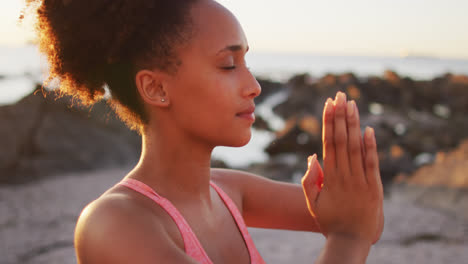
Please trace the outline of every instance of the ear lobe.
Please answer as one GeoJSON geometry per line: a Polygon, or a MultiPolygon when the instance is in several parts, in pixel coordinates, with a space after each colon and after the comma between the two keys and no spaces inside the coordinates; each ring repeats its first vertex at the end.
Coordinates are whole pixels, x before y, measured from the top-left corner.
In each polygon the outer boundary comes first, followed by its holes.
{"type": "Polygon", "coordinates": [[[141,97],[145,102],[151,105],[167,106],[168,102],[168,94],[163,84],[163,80],[162,76],[160,76],[155,72],[147,70],[142,70],[137,73],[135,81],[136,81],[136,86],[141,97]]]}

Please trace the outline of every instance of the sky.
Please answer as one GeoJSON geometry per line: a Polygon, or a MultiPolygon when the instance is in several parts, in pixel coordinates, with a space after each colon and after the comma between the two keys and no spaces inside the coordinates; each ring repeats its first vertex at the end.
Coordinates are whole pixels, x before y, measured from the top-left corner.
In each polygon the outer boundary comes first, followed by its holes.
{"type": "MultiPolygon", "coordinates": [[[[252,51],[265,52],[305,53],[336,55],[399,56],[403,55],[430,56],[468,59],[468,0],[329,0],[325,1],[309,0],[291,0],[287,1],[271,0],[217,0],[235,14],[245,31],[252,51]]],[[[20,45],[33,38],[30,22],[20,27],[17,22],[24,0],[2,0],[0,7],[0,45],[20,45]]]]}

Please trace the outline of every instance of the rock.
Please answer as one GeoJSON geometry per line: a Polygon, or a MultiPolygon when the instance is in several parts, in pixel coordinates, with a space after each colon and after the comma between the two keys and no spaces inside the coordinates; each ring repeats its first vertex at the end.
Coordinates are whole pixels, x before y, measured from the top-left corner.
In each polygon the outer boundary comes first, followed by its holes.
{"type": "Polygon", "coordinates": [[[391,78],[391,81],[385,80],[378,77],[371,77],[365,82],[360,83],[359,87],[362,95],[358,104],[359,106],[366,105],[374,102],[385,105],[394,105],[398,102],[398,106],[402,109],[406,109],[410,108],[410,104],[413,97],[411,93],[414,89],[414,82],[410,79],[400,79],[396,74],[387,72],[386,78],[391,78]]]}
{"type": "Polygon", "coordinates": [[[441,152],[437,153],[434,164],[422,167],[413,174],[409,176],[405,176],[403,175],[398,178],[399,182],[403,182],[411,185],[426,186],[440,186],[452,188],[466,188],[468,191],[468,140],[464,140],[455,150],[448,152],[441,152]]]}
{"type": "Polygon", "coordinates": [[[216,159],[212,159],[210,163],[212,168],[230,168],[224,161],[216,159]]]}
{"type": "Polygon", "coordinates": [[[273,130],[269,125],[267,121],[261,116],[260,115],[256,115],[256,118],[254,124],[253,122],[253,127],[257,129],[262,130],[273,131],[273,130]]]}
{"type": "Polygon", "coordinates": [[[395,176],[402,172],[406,173],[410,173],[415,170],[415,165],[412,158],[401,146],[397,145],[393,145],[388,148],[379,147],[379,151],[378,153],[379,157],[380,171],[382,182],[385,186],[392,182],[395,176]]]}
{"type": "Polygon", "coordinates": [[[441,152],[437,153],[434,163],[420,168],[412,174],[408,174],[402,173],[397,176],[392,187],[392,192],[394,196],[401,196],[400,199],[404,198],[415,202],[420,205],[433,208],[440,209],[447,213],[461,217],[468,223],[468,140],[464,140],[455,150],[448,152],[441,152]]]}
{"type": "Polygon", "coordinates": [[[468,111],[468,76],[448,74],[427,81],[415,81],[406,77],[400,77],[396,72],[386,71],[382,77],[371,77],[364,79],[359,79],[350,73],[340,75],[328,74],[319,79],[314,78],[307,74],[300,74],[293,77],[285,84],[289,91],[287,100],[273,108],[274,112],[288,121],[284,130],[279,132],[275,141],[267,147],[266,151],[271,155],[277,155],[283,153],[301,153],[298,155],[321,149],[320,142],[316,141],[321,136],[316,134],[311,142],[308,133],[299,127],[297,118],[303,116],[315,116],[320,125],[323,108],[326,98],[335,96],[337,91],[342,91],[346,93],[348,98],[355,100],[358,106],[361,118],[362,130],[366,126],[374,127],[376,132],[382,176],[385,182],[390,182],[399,172],[411,173],[430,159],[422,161],[422,157],[429,157],[440,151],[446,151],[452,149],[464,139],[468,130],[468,121],[465,116],[468,111]],[[392,154],[396,145],[405,154],[396,159],[392,154]]]}
{"type": "Polygon", "coordinates": [[[297,178],[301,178],[307,170],[307,157],[300,157],[294,154],[280,154],[270,158],[267,162],[261,163],[257,163],[251,164],[245,168],[243,170],[275,180],[289,182],[297,182],[297,178]]]}
{"type": "Polygon", "coordinates": [[[117,165],[134,164],[139,158],[141,147],[140,137],[135,133],[127,129],[113,114],[110,108],[103,102],[97,103],[92,109],[79,106],[70,107],[71,98],[67,97],[56,100],[53,92],[45,91],[45,98],[41,93],[39,84],[37,90],[13,105],[0,107],[0,122],[9,125],[0,127],[0,136],[2,148],[0,155],[0,184],[11,184],[22,183],[65,172],[87,170],[110,167],[117,165]]]}
{"type": "Polygon", "coordinates": [[[319,98],[317,91],[318,91],[317,85],[313,83],[312,78],[308,74],[304,74],[295,76],[288,81],[286,85],[287,89],[289,89],[289,96],[287,100],[273,108],[274,112],[285,119],[287,119],[293,116],[301,114],[315,114],[316,110],[316,103],[319,98]]]}
{"type": "Polygon", "coordinates": [[[361,95],[359,87],[361,82],[351,73],[345,73],[347,74],[338,75],[328,74],[320,79],[316,80],[307,74],[296,75],[289,80],[286,85],[290,91],[288,100],[283,103],[278,105],[273,109],[275,113],[284,118],[287,119],[295,115],[306,114],[317,116],[322,116],[323,107],[327,98],[334,98],[338,91],[349,93],[348,97],[354,99],[359,99],[361,95]]]}
{"type": "Polygon", "coordinates": [[[321,140],[320,121],[312,116],[304,116],[300,118],[293,117],[286,121],[286,126],[283,130],[276,133],[276,138],[269,144],[265,150],[270,156],[273,156],[284,153],[294,153],[300,156],[307,156],[316,153],[321,157],[321,140]]]}
{"type": "Polygon", "coordinates": [[[468,111],[468,76],[462,75],[456,75],[446,74],[440,81],[440,89],[441,99],[446,105],[450,106],[450,108],[455,115],[465,115],[468,111]]]}
{"type": "Polygon", "coordinates": [[[260,104],[261,103],[270,95],[279,91],[284,88],[284,84],[277,82],[265,79],[257,78],[257,80],[261,87],[261,92],[259,96],[258,96],[254,99],[256,104],[260,104]]]}

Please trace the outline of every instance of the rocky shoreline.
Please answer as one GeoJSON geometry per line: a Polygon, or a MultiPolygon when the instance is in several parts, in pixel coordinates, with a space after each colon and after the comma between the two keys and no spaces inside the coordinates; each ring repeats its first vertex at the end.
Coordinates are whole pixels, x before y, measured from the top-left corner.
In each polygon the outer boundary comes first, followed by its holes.
{"type": "MultiPolygon", "coordinates": [[[[468,77],[448,74],[426,81],[416,81],[399,76],[393,72],[387,72],[381,77],[356,78],[353,74],[329,75],[317,78],[304,74],[295,76],[285,83],[261,80],[262,94],[255,100],[258,106],[271,96],[282,93],[286,99],[273,107],[272,111],[286,122],[283,128],[276,130],[269,119],[258,114],[255,129],[273,132],[276,138],[264,149],[269,156],[268,161],[238,168],[281,181],[298,182],[306,169],[306,157],[312,153],[321,154],[321,111],[326,98],[331,97],[338,91],[347,92],[348,98],[356,100],[360,109],[362,125],[374,127],[376,131],[382,175],[387,193],[384,207],[386,218],[384,236],[371,252],[368,263],[464,263],[468,257],[468,155],[468,120],[465,115],[468,111],[468,77]]],[[[81,107],[67,97],[57,100],[52,92],[45,90],[45,97],[38,85],[34,92],[13,105],[0,106],[0,137],[2,149],[0,156],[0,264],[25,263],[76,263],[73,247],[73,232],[77,217],[84,206],[121,179],[136,162],[141,149],[139,136],[125,127],[113,114],[104,101],[91,108],[81,107]]],[[[251,229],[252,237],[267,263],[311,263],[317,256],[325,240],[320,235],[303,232],[251,229]]],[[[229,167],[221,160],[212,160],[212,167],[229,167]]]]}
{"type": "MultiPolygon", "coordinates": [[[[383,77],[358,78],[351,73],[339,75],[330,74],[319,78],[314,78],[308,74],[296,75],[283,85],[267,81],[260,81],[265,96],[279,90],[287,91],[288,95],[287,99],[273,108],[274,112],[285,120],[286,126],[281,131],[275,131],[277,137],[265,150],[270,156],[270,160],[265,164],[252,164],[249,169],[256,171],[266,170],[266,175],[271,174],[273,178],[279,178],[274,174],[291,175],[298,171],[304,171],[306,157],[312,153],[321,154],[321,116],[324,103],[328,97],[333,97],[337,91],[344,91],[350,99],[355,100],[360,110],[362,127],[372,126],[376,131],[382,177],[385,184],[389,183],[399,174],[410,174],[425,165],[433,163],[438,152],[445,152],[456,148],[468,135],[468,120],[466,116],[468,109],[468,76],[447,74],[427,81],[416,81],[406,77],[402,77],[388,70],[383,77]],[[286,158],[295,160],[291,156],[295,157],[296,162],[281,162],[286,158]],[[287,173],[276,173],[279,169],[287,173]]],[[[260,129],[268,129],[268,121],[253,125],[260,129]]]]}
{"type": "MultiPolygon", "coordinates": [[[[283,128],[275,130],[267,118],[258,113],[254,127],[259,130],[265,130],[275,133],[275,139],[264,149],[269,156],[268,162],[253,164],[239,169],[247,170],[279,180],[294,181],[294,176],[306,171],[306,158],[313,153],[321,154],[321,115],[324,103],[328,97],[333,97],[337,91],[344,91],[350,99],[356,100],[360,110],[362,127],[371,126],[376,130],[382,177],[385,185],[401,174],[410,175],[422,166],[434,163],[437,153],[455,149],[468,135],[468,120],[466,116],[468,109],[468,76],[448,74],[429,80],[419,82],[387,70],[382,77],[371,76],[366,78],[358,78],[351,73],[338,75],[329,74],[320,78],[315,78],[307,74],[300,74],[283,83],[259,79],[262,89],[261,95],[255,99],[259,106],[269,97],[278,93],[286,93],[286,99],[273,107],[272,111],[286,123],[283,128]]],[[[0,184],[20,184],[63,173],[108,168],[136,163],[141,149],[139,136],[125,127],[115,116],[106,102],[100,102],[91,108],[79,106],[73,99],[66,97],[57,100],[53,92],[37,86],[35,91],[13,105],[0,106],[0,123],[5,124],[0,127],[0,139],[3,151],[0,155],[0,184]]],[[[223,161],[214,160],[212,166],[228,167],[223,161]]]]}

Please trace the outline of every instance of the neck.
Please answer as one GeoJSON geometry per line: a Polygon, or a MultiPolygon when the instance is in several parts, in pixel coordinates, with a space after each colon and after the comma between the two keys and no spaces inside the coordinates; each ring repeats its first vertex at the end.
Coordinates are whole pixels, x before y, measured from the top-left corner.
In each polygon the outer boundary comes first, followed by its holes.
{"type": "Polygon", "coordinates": [[[191,140],[186,137],[179,137],[162,133],[158,133],[153,130],[147,130],[142,137],[142,152],[140,160],[136,167],[126,176],[140,180],[151,187],[162,196],[174,203],[196,203],[200,204],[211,205],[210,186],[210,166],[211,154],[214,147],[210,147],[195,140],[191,140]]]}

